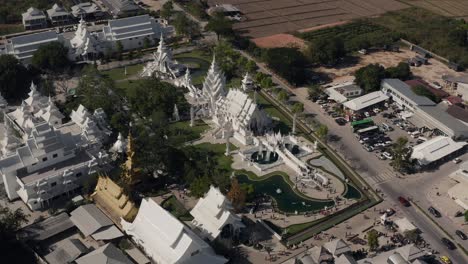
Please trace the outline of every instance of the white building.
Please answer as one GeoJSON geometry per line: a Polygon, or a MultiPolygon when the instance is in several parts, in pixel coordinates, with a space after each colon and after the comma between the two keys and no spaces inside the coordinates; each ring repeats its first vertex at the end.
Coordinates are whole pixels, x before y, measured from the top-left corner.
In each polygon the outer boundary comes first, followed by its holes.
{"type": "Polygon", "coordinates": [[[62,124],[62,120],[64,117],[52,101],[50,97],[48,98],[41,95],[37,89],[36,84],[31,83],[30,91],[28,94],[28,98],[24,100],[18,108],[12,112],[5,114],[5,119],[24,139],[28,138],[35,124],[40,123],[44,121],[48,123],[52,126],[58,126],[62,124]]]}
{"type": "Polygon", "coordinates": [[[24,26],[25,30],[31,30],[45,28],[47,27],[47,20],[45,15],[44,12],[33,7],[30,7],[26,12],[22,14],[22,22],[24,26]]]}
{"type": "Polygon", "coordinates": [[[54,4],[51,9],[47,9],[47,13],[52,25],[55,26],[59,26],[68,24],[72,22],[70,13],[68,12],[62,7],[57,4],[54,4]]]}
{"type": "Polygon", "coordinates": [[[270,128],[271,120],[264,111],[260,110],[257,104],[245,93],[238,89],[231,88],[226,96],[220,96],[216,102],[215,114],[213,117],[214,122],[220,126],[220,127],[227,126],[227,130],[232,133],[233,137],[245,145],[249,145],[253,143],[253,136],[262,134],[270,128]]]}
{"type": "Polygon", "coordinates": [[[121,15],[131,13],[135,13],[141,9],[135,3],[133,0],[102,0],[102,2],[107,9],[110,13],[112,15],[115,17],[121,15]]]}
{"type": "Polygon", "coordinates": [[[411,155],[411,159],[416,159],[419,165],[424,166],[432,163],[442,159],[457,151],[463,149],[467,143],[465,142],[456,142],[448,137],[439,136],[434,138],[415,146],[411,155]]]}
{"type": "Polygon", "coordinates": [[[153,60],[148,62],[141,72],[141,77],[150,77],[154,74],[158,77],[165,78],[174,79],[180,76],[185,66],[178,64],[173,61],[172,54],[171,50],[165,45],[163,35],[161,35],[157,51],[153,53],[153,60]]]}
{"type": "Polygon", "coordinates": [[[33,210],[48,206],[52,200],[63,195],[70,195],[79,190],[82,185],[86,180],[87,176],[96,172],[104,160],[93,150],[85,150],[77,147],[81,142],[80,132],[73,129],[73,124],[68,123],[56,130],[44,121],[43,123],[35,124],[28,139],[23,146],[18,147],[13,154],[8,155],[0,160],[0,175],[2,176],[8,198],[12,200],[20,198],[33,210]]]}
{"type": "Polygon", "coordinates": [[[144,47],[145,37],[154,44],[161,34],[165,34],[166,29],[156,20],[148,15],[142,15],[140,16],[136,16],[108,21],[108,25],[104,26],[102,34],[103,34],[103,39],[109,43],[111,47],[115,50],[119,41],[122,45],[124,50],[128,50],[140,48],[144,47]]]}
{"type": "Polygon", "coordinates": [[[226,83],[226,79],[223,72],[219,68],[213,55],[213,60],[203,84],[202,92],[208,103],[208,108],[210,109],[212,116],[216,111],[216,103],[220,97],[226,96],[225,87],[226,83]]]}
{"type": "Polygon", "coordinates": [[[347,82],[349,83],[345,83],[334,86],[326,89],[325,93],[329,95],[329,99],[331,99],[339,103],[343,103],[347,101],[351,98],[357,97],[361,95],[362,93],[362,89],[358,86],[354,84],[352,83],[354,82],[347,82]]]}
{"type": "Polygon", "coordinates": [[[209,190],[197,203],[190,213],[194,218],[192,222],[201,232],[202,236],[212,240],[216,239],[225,228],[229,228],[229,232],[233,235],[241,229],[245,227],[241,220],[241,218],[232,212],[233,208],[231,202],[222,194],[218,188],[211,186],[209,190]]]}
{"type": "Polygon", "coordinates": [[[341,255],[346,253],[351,252],[351,249],[347,243],[341,239],[335,239],[335,240],[328,242],[324,244],[324,248],[327,249],[330,254],[331,254],[335,257],[339,257],[341,255]]]}
{"type": "Polygon", "coordinates": [[[467,75],[457,77],[455,76],[444,75],[442,78],[443,79],[445,88],[452,91],[458,96],[459,96],[464,99],[463,100],[467,101],[468,99],[468,76],[465,76],[467,75]]]}
{"type": "Polygon", "coordinates": [[[69,42],[69,58],[74,61],[81,60],[86,60],[94,58],[103,49],[97,34],[91,34],[87,27],[86,23],[84,19],[80,19],[80,21],[72,39],[69,42]]]}
{"type": "Polygon", "coordinates": [[[425,96],[421,96],[414,93],[409,85],[402,81],[398,79],[383,79],[381,85],[382,91],[392,98],[392,100],[404,109],[407,109],[411,111],[415,111],[418,106],[435,106],[436,104],[425,96]]]}
{"type": "Polygon", "coordinates": [[[241,89],[245,92],[249,92],[255,88],[255,84],[251,76],[247,71],[243,78],[241,84],[241,89]]]}
{"type": "Polygon", "coordinates": [[[380,91],[375,91],[356,98],[348,101],[343,104],[344,107],[355,112],[357,112],[380,103],[387,101],[389,98],[387,95],[380,91]]]}
{"type": "Polygon", "coordinates": [[[426,253],[417,247],[413,244],[409,244],[389,251],[383,252],[371,258],[362,259],[357,262],[359,264],[384,264],[391,263],[406,264],[415,263],[416,260],[426,255],[426,253]]]}
{"type": "Polygon", "coordinates": [[[14,37],[7,40],[5,47],[5,53],[15,56],[20,61],[25,64],[30,64],[34,53],[40,46],[56,41],[64,43],[64,40],[61,34],[58,34],[54,31],[47,31],[43,32],[14,37]]]}
{"type": "Polygon", "coordinates": [[[468,162],[464,162],[466,163],[461,164],[458,170],[449,175],[451,179],[457,182],[454,186],[449,189],[448,192],[449,197],[453,199],[457,204],[465,210],[468,210],[468,191],[467,193],[468,187],[468,162]]]}
{"type": "Polygon", "coordinates": [[[78,4],[71,7],[72,13],[72,15],[76,18],[85,18],[83,19],[92,18],[99,18],[103,16],[104,14],[99,6],[92,2],[84,2],[78,4]]]}
{"type": "Polygon", "coordinates": [[[133,240],[142,247],[148,256],[155,262],[160,264],[199,263],[206,263],[215,264],[228,262],[225,258],[216,255],[210,246],[176,218],[157,204],[154,200],[146,198],[142,202],[135,220],[131,223],[122,220],[121,224],[123,229],[128,235],[132,236],[133,240]]]}

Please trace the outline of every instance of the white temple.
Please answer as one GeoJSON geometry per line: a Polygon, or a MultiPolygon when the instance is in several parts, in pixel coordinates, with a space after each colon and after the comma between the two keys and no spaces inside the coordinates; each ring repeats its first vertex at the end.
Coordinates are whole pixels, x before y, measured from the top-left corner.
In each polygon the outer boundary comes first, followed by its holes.
{"type": "Polygon", "coordinates": [[[226,259],[215,254],[211,247],[186,226],[165,210],[152,199],[147,198],[143,199],[137,215],[132,224],[122,219],[121,224],[124,231],[131,236],[134,241],[141,246],[149,257],[155,262],[161,264],[172,264],[205,263],[216,264],[227,263],[226,259]]]}
{"type": "Polygon", "coordinates": [[[5,118],[14,129],[19,132],[24,139],[28,138],[29,135],[35,124],[45,121],[54,127],[62,124],[63,115],[54,104],[50,97],[48,98],[40,94],[35,84],[31,83],[30,91],[28,94],[28,98],[23,101],[20,107],[12,112],[5,114],[5,118]]]}
{"type": "Polygon", "coordinates": [[[89,144],[99,144],[108,136],[104,133],[104,129],[99,127],[95,121],[95,116],[91,115],[87,109],[82,105],[80,104],[77,110],[72,110],[70,117],[75,124],[80,127],[81,131],[81,135],[85,140],[82,142],[86,142],[89,144]]]}
{"type": "Polygon", "coordinates": [[[225,89],[226,81],[225,77],[223,73],[219,68],[217,64],[214,55],[213,60],[203,84],[202,92],[208,103],[208,108],[210,109],[212,116],[216,111],[216,103],[220,97],[222,97],[226,95],[225,89]]]}
{"type": "Polygon", "coordinates": [[[173,60],[171,51],[165,44],[162,33],[161,35],[157,51],[152,54],[153,60],[147,63],[143,69],[140,75],[143,77],[149,77],[154,74],[159,77],[169,79],[174,79],[181,75],[181,71],[183,67],[182,65],[178,64],[173,60]]]}
{"type": "Polygon", "coordinates": [[[209,191],[205,195],[204,197],[200,199],[190,213],[194,218],[192,222],[201,232],[202,236],[208,238],[209,240],[213,240],[217,238],[224,228],[231,228],[231,232],[236,232],[245,227],[241,220],[241,218],[232,212],[232,203],[222,194],[218,188],[211,186],[209,191]]]}
{"type": "Polygon", "coordinates": [[[227,124],[229,125],[234,138],[245,145],[249,145],[253,143],[253,138],[255,135],[262,134],[268,130],[272,121],[266,114],[264,111],[260,110],[258,106],[247,94],[240,90],[232,88],[225,97],[221,95],[216,102],[215,113],[213,116],[213,121],[220,126],[227,124]]]}
{"type": "Polygon", "coordinates": [[[95,55],[101,50],[100,46],[99,41],[96,35],[91,34],[88,29],[85,21],[81,18],[78,25],[73,38],[70,41],[70,45],[71,47],[69,51],[69,55],[72,60],[77,60],[81,58],[86,60],[95,55]]]}
{"type": "Polygon", "coordinates": [[[118,136],[116,141],[110,149],[109,151],[112,153],[124,153],[126,152],[126,148],[127,144],[125,139],[123,137],[121,133],[119,132],[118,136]]]}

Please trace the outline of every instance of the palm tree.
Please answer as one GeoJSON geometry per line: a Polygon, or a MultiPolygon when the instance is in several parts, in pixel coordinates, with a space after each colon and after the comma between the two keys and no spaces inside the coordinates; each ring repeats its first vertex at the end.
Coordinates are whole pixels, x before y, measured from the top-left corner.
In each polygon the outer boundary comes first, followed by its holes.
{"type": "Polygon", "coordinates": [[[408,159],[409,151],[407,147],[408,139],[405,137],[399,137],[394,144],[392,148],[392,152],[394,157],[394,159],[391,163],[395,170],[399,171],[403,168],[408,165],[408,159]]]}

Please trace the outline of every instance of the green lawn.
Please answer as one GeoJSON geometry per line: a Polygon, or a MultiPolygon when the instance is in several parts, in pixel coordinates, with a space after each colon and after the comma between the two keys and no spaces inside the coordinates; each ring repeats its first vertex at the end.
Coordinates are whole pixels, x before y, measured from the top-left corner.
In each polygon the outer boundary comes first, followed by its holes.
{"type": "Polygon", "coordinates": [[[175,145],[180,145],[185,143],[189,141],[195,140],[201,137],[201,134],[209,128],[207,124],[200,120],[195,122],[194,127],[190,127],[190,121],[182,121],[174,123],[169,124],[169,128],[172,136],[168,139],[175,145]]]}
{"type": "Polygon", "coordinates": [[[200,50],[192,50],[194,51],[183,53],[177,54],[173,56],[175,60],[176,59],[180,57],[192,57],[201,59],[211,62],[212,58],[212,56],[211,52],[200,50]]]}
{"type": "MultiPolygon", "coordinates": [[[[231,165],[233,161],[231,156],[225,156],[224,154],[226,150],[226,145],[224,144],[201,143],[201,144],[194,145],[194,147],[214,152],[216,154],[218,167],[223,170],[232,171],[232,169],[231,165]]],[[[230,150],[232,151],[237,149],[237,147],[231,143],[230,144],[230,150]]]]}
{"type": "Polygon", "coordinates": [[[257,96],[257,102],[264,110],[267,114],[274,118],[277,118],[278,123],[276,127],[275,126],[275,130],[280,129],[281,133],[286,134],[291,131],[292,125],[292,121],[288,118],[267,100],[263,95],[259,93],[257,96]]]}
{"type": "Polygon", "coordinates": [[[127,71],[127,75],[125,75],[125,67],[117,68],[105,71],[102,71],[102,74],[116,81],[126,79],[126,78],[134,76],[140,73],[143,68],[144,64],[134,64],[136,65],[131,65],[126,67],[127,71]]]}

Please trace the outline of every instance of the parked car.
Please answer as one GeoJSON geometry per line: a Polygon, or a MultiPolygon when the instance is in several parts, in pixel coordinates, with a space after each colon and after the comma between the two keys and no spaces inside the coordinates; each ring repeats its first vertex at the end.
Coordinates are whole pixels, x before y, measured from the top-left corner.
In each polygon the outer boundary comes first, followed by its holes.
{"type": "Polygon", "coordinates": [[[369,112],[365,112],[364,114],[366,117],[370,117],[370,113],[369,112]]]}
{"type": "Polygon", "coordinates": [[[390,153],[386,152],[381,153],[388,159],[391,160],[393,160],[393,157],[390,153]]]}
{"type": "Polygon", "coordinates": [[[453,163],[457,164],[461,162],[462,160],[459,158],[455,158],[454,160],[453,158],[453,163]]]}
{"type": "Polygon", "coordinates": [[[411,205],[408,200],[401,196],[399,196],[398,199],[400,203],[401,204],[406,207],[409,207],[411,205]]]}
{"type": "Polygon", "coordinates": [[[443,244],[448,248],[446,249],[452,250],[456,249],[456,248],[453,242],[446,238],[442,238],[441,240],[443,244]]]}
{"type": "Polygon", "coordinates": [[[434,216],[438,218],[442,217],[441,216],[440,212],[438,210],[431,206],[431,207],[428,208],[428,211],[434,216]]]}
{"type": "Polygon", "coordinates": [[[387,159],[382,153],[378,155],[378,158],[381,160],[386,160],[387,159]]]}
{"type": "Polygon", "coordinates": [[[363,145],[363,147],[366,151],[370,152],[374,151],[374,147],[372,146],[367,145],[363,145]]]}
{"type": "Polygon", "coordinates": [[[442,85],[441,87],[440,83],[436,82],[434,82],[433,81],[432,86],[437,89],[442,89],[442,85]]]}
{"type": "Polygon", "coordinates": [[[339,117],[340,118],[336,118],[335,121],[338,125],[343,126],[348,122],[343,118],[339,117]]]}
{"type": "Polygon", "coordinates": [[[455,234],[459,237],[461,238],[459,239],[466,240],[468,238],[467,236],[464,232],[460,230],[456,230],[455,234]]]}
{"type": "Polygon", "coordinates": [[[447,264],[452,264],[451,260],[446,256],[441,256],[440,259],[442,263],[447,264]]]}

